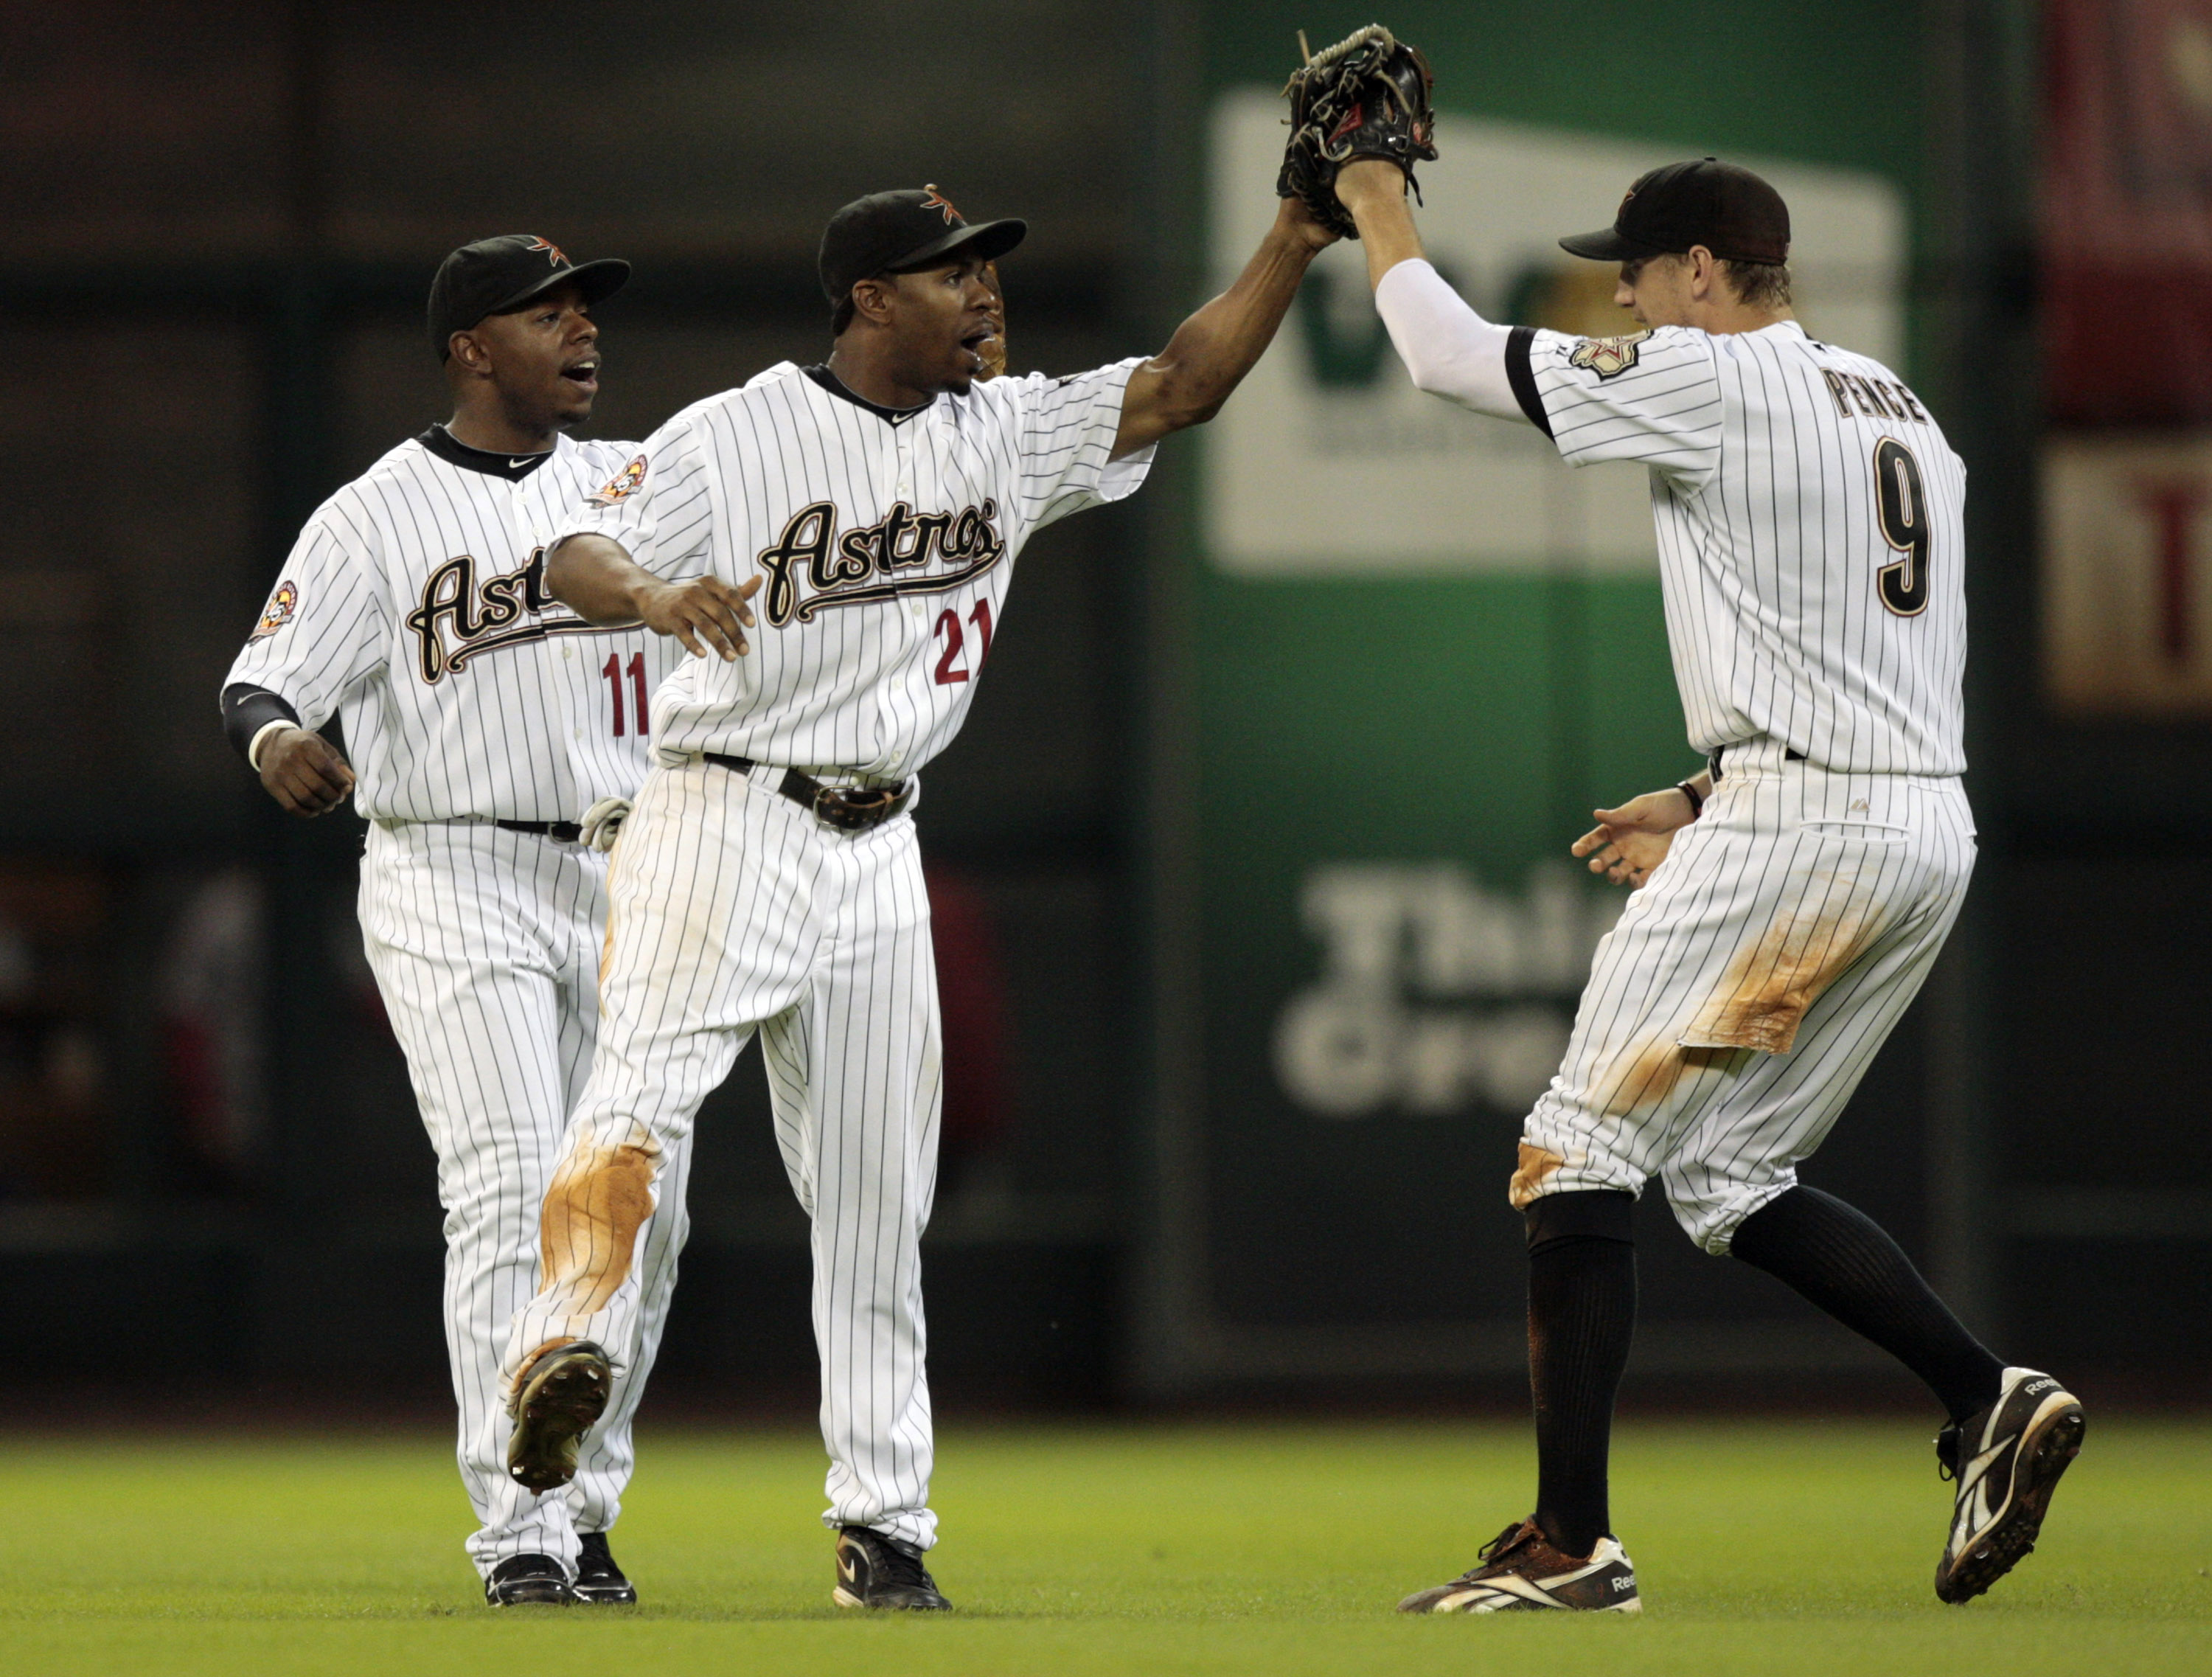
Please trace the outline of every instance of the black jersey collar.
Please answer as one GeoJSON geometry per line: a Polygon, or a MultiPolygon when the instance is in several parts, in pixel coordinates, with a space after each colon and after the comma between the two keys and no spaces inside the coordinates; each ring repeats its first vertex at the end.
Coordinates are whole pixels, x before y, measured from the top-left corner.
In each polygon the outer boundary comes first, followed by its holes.
{"type": "Polygon", "coordinates": [[[800,368],[804,374],[830,394],[870,412],[895,426],[922,412],[934,404],[934,397],[921,404],[902,409],[888,407],[870,401],[852,391],[824,364],[815,364],[800,368]]]}
{"type": "Polygon", "coordinates": [[[512,481],[524,480],[552,457],[557,447],[537,453],[512,455],[480,450],[456,440],[443,424],[433,424],[416,439],[427,450],[443,460],[459,468],[512,481]]]}

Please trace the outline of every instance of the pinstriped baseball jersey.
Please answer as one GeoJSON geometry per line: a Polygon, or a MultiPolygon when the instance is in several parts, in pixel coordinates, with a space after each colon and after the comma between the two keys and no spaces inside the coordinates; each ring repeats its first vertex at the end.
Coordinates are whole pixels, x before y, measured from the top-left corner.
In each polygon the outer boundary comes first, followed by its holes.
{"type": "Polygon", "coordinates": [[[1507,344],[1508,373],[1523,409],[1573,465],[1632,459],[1649,465],[1669,642],[1692,744],[1703,751],[1766,735],[1834,771],[1950,775],[1963,773],[1963,465],[1914,393],[1881,363],[1813,339],[1788,320],[1753,332],[1717,335],[1680,326],[1602,340],[1517,328],[1507,344]]]}
{"type": "Polygon", "coordinates": [[[310,728],[340,715],[357,781],[356,806],[369,819],[428,821],[466,817],[574,821],[600,798],[633,793],[646,769],[646,700],[683,648],[645,631],[594,629],[543,592],[543,550],[577,503],[637,455],[638,444],[559,440],[550,454],[514,458],[481,453],[435,428],[396,447],[320,507],[302,531],[259,623],[226,678],[268,689],[290,702],[310,728]]]}
{"type": "Polygon", "coordinates": [[[898,413],[854,398],[826,370],[783,363],[676,415],[562,531],[613,538],[641,566],[671,580],[710,572],[734,583],[762,577],[750,653],[733,661],[687,659],[658,697],[656,743],[665,754],[714,751],[791,767],[903,780],[942,750],[960,728],[995,631],[1015,557],[1032,533],[1072,512],[1127,496],[1143,482],[1152,450],[1109,464],[1133,359],[1070,377],[1004,377],[898,413]]]}

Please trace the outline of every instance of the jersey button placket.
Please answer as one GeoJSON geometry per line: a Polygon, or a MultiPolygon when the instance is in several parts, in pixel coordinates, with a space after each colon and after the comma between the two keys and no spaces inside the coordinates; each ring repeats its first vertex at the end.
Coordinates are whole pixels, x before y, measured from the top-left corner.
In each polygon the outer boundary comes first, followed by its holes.
{"type": "MultiPolygon", "coordinates": [[[[894,458],[896,469],[893,498],[913,508],[915,504],[915,471],[910,428],[917,420],[893,428],[894,458]]],[[[908,616],[918,622],[926,617],[927,608],[921,597],[914,595],[908,599],[908,616]]]]}

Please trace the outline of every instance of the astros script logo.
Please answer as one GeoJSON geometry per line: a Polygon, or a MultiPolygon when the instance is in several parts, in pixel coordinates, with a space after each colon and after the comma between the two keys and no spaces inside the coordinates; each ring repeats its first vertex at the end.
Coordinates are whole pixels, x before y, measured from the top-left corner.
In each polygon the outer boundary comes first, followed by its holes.
{"type": "Polygon", "coordinates": [[[525,248],[528,251],[547,252],[549,257],[549,265],[557,269],[569,264],[568,260],[560,247],[539,236],[532,235],[525,248]]]}
{"type": "Polygon", "coordinates": [[[249,640],[257,641],[271,636],[291,621],[296,611],[298,602],[298,591],[293,580],[283,580],[275,592],[249,640]]]}
{"type": "Polygon", "coordinates": [[[942,196],[935,183],[927,183],[925,187],[926,196],[921,208],[940,210],[948,226],[960,226],[963,219],[954,205],[942,196]]]}

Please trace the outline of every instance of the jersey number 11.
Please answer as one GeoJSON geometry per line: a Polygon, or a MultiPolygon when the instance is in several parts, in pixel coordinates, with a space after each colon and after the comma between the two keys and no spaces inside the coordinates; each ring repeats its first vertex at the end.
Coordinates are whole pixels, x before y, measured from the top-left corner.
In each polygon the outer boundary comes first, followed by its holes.
{"type": "Polygon", "coordinates": [[[611,701],[613,736],[619,738],[625,735],[625,712],[623,677],[626,672],[634,697],[637,734],[642,738],[649,733],[649,697],[647,686],[643,653],[633,653],[625,671],[619,653],[611,653],[601,671],[610,684],[611,701]]]}

